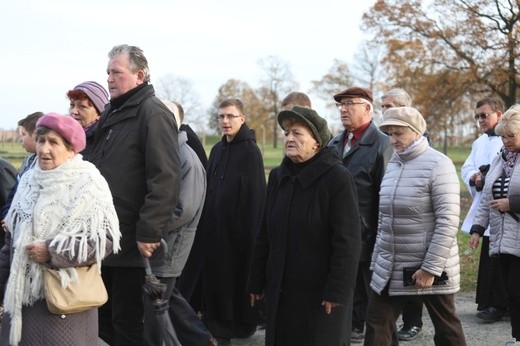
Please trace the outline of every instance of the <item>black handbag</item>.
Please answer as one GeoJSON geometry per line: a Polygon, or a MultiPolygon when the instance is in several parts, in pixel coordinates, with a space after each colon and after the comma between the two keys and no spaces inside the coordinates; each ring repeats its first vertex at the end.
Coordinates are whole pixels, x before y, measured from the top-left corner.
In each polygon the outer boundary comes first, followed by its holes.
{"type": "MultiPolygon", "coordinates": [[[[403,282],[404,286],[411,286],[415,285],[415,280],[411,278],[413,277],[412,276],[416,271],[420,269],[420,267],[404,267],[403,270],[403,282]]],[[[446,285],[448,278],[447,273],[443,271],[441,275],[442,276],[435,276],[434,280],[433,285],[446,285]]]]}

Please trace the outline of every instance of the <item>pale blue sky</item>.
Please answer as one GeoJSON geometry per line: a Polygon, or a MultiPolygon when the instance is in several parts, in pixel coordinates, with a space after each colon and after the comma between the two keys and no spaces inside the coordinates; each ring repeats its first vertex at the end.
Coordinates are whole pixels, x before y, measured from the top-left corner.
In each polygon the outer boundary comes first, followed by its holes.
{"type": "Polygon", "coordinates": [[[218,88],[231,77],[245,81],[257,88],[262,72],[257,64],[259,59],[274,55],[287,62],[302,91],[308,91],[311,80],[319,80],[332,65],[334,59],[351,60],[362,37],[359,26],[362,15],[375,1],[324,0],[311,2],[292,0],[239,1],[235,0],[194,0],[186,1],[168,0],[128,1],[93,0],[80,2],[63,0],[30,1],[1,1],[0,39],[2,52],[3,77],[0,83],[0,129],[14,129],[18,120],[35,111],[66,113],[69,104],[64,93],[78,83],[92,79],[106,87],[107,52],[115,45],[125,43],[141,47],[148,59],[153,82],[167,73],[189,80],[200,97],[204,109],[208,108],[216,95],[218,88]]]}

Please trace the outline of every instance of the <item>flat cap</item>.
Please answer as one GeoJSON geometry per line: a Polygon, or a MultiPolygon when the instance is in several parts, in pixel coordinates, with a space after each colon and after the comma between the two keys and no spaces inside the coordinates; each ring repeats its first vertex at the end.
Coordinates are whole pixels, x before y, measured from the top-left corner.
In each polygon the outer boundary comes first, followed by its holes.
{"type": "Polygon", "coordinates": [[[373,95],[371,91],[365,88],[359,87],[351,87],[333,96],[334,100],[337,102],[341,102],[342,97],[343,98],[362,98],[368,100],[371,104],[373,101],[373,95]]]}
{"type": "Polygon", "coordinates": [[[387,126],[403,126],[411,128],[415,132],[421,135],[423,135],[426,130],[426,123],[423,117],[420,112],[416,109],[411,107],[395,107],[387,110],[383,115],[383,121],[379,127],[383,132],[387,126]]]}

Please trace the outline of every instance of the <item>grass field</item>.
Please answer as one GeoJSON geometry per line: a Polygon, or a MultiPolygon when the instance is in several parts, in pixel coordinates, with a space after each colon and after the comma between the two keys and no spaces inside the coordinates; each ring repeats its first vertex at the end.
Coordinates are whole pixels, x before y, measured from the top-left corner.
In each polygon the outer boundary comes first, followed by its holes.
{"type": "MultiPolygon", "coordinates": [[[[473,251],[470,250],[468,245],[470,236],[460,231],[457,236],[460,250],[461,274],[461,289],[464,291],[475,291],[478,266],[478,261],[480,252],[480,248],[473,251]]],[[[0,156],[8,160],[17,168],[18,168],[23,160],[27,155],[19,143],[0,143],[0,156]]],[[[266,175],[273,168],[279,165],[283,157],[283,143],[279,142],[277,148],[273,148],[271,143],[266,144],[263,148],[264,165],[266,169],[266,175]]],[[[450,148],[447,155],[453,160],[460,177],[460,168],[466,158],[469,154],[471,148],[450,148]]],[[[471,203],[471,199],[465,185],[461,182],[461,207],[460,224],[463,220],[471,203]]],[[[206,139],[206,152],[209,154],[211,147],[221,138],[216,136],[208,136],[206,139]]]]}

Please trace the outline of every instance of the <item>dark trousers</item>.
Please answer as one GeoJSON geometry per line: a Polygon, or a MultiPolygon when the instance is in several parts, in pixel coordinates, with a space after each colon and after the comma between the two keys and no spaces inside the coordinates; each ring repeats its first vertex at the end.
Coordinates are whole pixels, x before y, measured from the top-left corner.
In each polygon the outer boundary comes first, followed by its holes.
{"type": "MultiPolygon", "coordinates": [[[[388,286],[380,295],[374,292],[371,293],[367,312],[366,329],[364,345],[369,346],[380,346],[391,345],[392,341],[392,335],[395,331],[395,324],[398,317],[409,296],[388,296],[388,286]]],[[[435,345],[449,346],[464,346],[466,343],[461,323],[456,314],[454,300],[454,294],[446,295],[425,295],[421,296],[427,308],[435,329],[434,341],[435,345]]]]}
{"type": "Polygon", "coordinates": [[[143,268],[133,267],[112,267],[102,266],[102,273],[103,280],[107,289],[109,298],[106,304],[99,308],[99,335],[101,339],[110,345],[120,346],[137,345],[144,345],[143,332],[144,328],[143,323],[143,315],[144,313],[142,300],[144,279],[145,273],[143,268]]]}
{"type": "Polygon", "coordinates": [[[352,327],[363,331],[366,317],[366,312],[368,304],[370,291],[370,284],[372,273],[369,268],[370,266],[370,261],[360,261],[358,267],[358,271],[356,280],[356,284],[354,292],[353,309],[352,323],[352,327]]]}
{"type": "Polygon", "coordinates": [[[508,294],[509,307],[510,311],[512,331],[512,335],[516,340],[520,340],[520,257],[509,255],[500,254],[497,258],[505,283],[508,294]]]}
{"type": "MultiPolygon", "coordinates": [[[[167,285],[166,291],[161,298],[169,302],[168,314],[179,340],[182,345],[204,345],[212,338],[211,334],[203,324],[198,316],[189,303],[183,297],[175,286],[176,282],[176,277],[167,278],[159,278],[161,282],[167,285]]],[[[161,331],[158,323],[153,323],[156,319],[156,313],[153,309],[151,304],[145,304],[145,344],[161,346],[163,343],[161,336],[161,331]]],[[[145,293],[144,299],[150,299],[145,293]]]]}
{"type": "Polygon", "coordinates": [[[506,285],[500,268],[498,264],[498,258],[491,258],[489,255],[489,237],[487,236],[482,237],[481,251],[480,256],[476,292],[476,302],[478,305],[476,309],[480,311],[490,307],[494,307],[501,310],[505,310],[508,306],[506,285]]]}
{"type": "MultiPolygon", "coordinates": [[[[355,290],[354,291],[353,306],[352,327],[363,331],[365,328],[365,323],[370,294],[371,294],[370,283],[372,275],[372,271],[370,269],[370,261],[359,261],[355,290]]],[[[399,343],[394,325],[394,331],[392,334],[392,340],[391,345],[395,346],[399,345],[399,343]]]]}
{"type": "Polygon", "coordinates": [[[176,286],[180,293],[190,304],[195,311],[201,311],[203,306],[202,285],[202,270],[203,248],[202,228],[199,227],[196,232],[194,241],[191,248],[187,261],[181,275],[177,280],[176,286]]]}
{"type": "Polygon", "coordinates": [[[423,324],[422,318],[423,306],[423,302],[421,296],[409,296],[406,300],[402,312],[402,317],[403,323],[405,328],[409,328],[415,326],[422,328],[423,324]]]}

